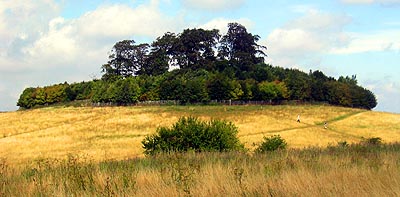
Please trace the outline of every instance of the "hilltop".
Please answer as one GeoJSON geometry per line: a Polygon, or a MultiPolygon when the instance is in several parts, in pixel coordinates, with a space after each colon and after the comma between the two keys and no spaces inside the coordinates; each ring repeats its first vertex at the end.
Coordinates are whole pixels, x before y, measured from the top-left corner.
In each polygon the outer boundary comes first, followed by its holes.
{"type": "Polygon", "coordinates": [[[400,140],[400,115],[366,110],[340,107],[316,105],[304,105],[298,106],[282,105],[274,106],[267,105],[263,106],[144,106],[122,107],[52,107],[4,113],[0,113],[0,145],[1,143],[0,158],[5,158],[12,163],[19,164],[25,164],[39,158],[65,158],[69,154],[87,156],[90,160],[101,161],[111,159],[118,160],[143,156],[141,141],[146,135],[154,132],[158,126],[171,126],[179,117],[192,115],[205,120],[214,119],[221,119],[232,121],[239,129],[238,136],[248,149],[253,149],[255,144],[261,141],[263,136],[278,134],[287,140],[289,147],[298,148],[313,146],[325,147],[330,144],[335,145],[339,142],[345,141],[349,143],[361,141],[363,138],[378,137],[382,138],[383,142],[394,142],[400,140]],[[301,114],[301,123],[296,123],[297,114],[301,114]],[[328,122],[328,129],[324,129],[323,123],[328,122]]]}
{"type": "Polygon", "coordinates": [[[285,102],[321,102],[333,105],[366,109],[372,109],[378,104],[375,95],[369,90],[359,85],[356,75],[348,76],[341,76],[337,79],[326,75],[320,70],[306,72],[296,69],[283,68],[278,66],[273,66],[265,63],[266,47],[258,44],[259,36],[249,33],[245,27],[237,23],[228,23],[228,31],[225,35],[221,35],[218,30],[186,29],[181,33],[177,34],[168,32],[151,43],[144,43],[138,44],[133,40],[123,40],[116,43],[110,51],[109,61],[100,67],[104,75],[100,78],[90,81],[70,84],[66,82],[42,87],[27,87],[20,96],[16,105],[26,109],[66,102],[86,100],[97,104],[130,105],[140,102],[158,102],[171,101],[182,104],[205,104],[217,101],[261,101],[273,104],[281,104],[285,102]]]}

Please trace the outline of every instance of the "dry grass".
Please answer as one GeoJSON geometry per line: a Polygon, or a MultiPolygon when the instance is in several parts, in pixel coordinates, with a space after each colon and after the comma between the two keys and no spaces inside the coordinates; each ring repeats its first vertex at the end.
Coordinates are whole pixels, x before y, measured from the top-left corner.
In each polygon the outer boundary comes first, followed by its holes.
{"type": "Polygon", "coordinates": [[[90,163],[84,158],[70,157],[66,160],[57,162],[45,160],[30,166],[19,173],[0,170],[0,193],[6,196],[21,192],[28,196],[162,196],[400,196],[400,147],[398,143],[396,146],[379,148],[373,147],[352,147],[344,148],[292,150],[269,153],[261,155],[249,155],[237,153],[214,153],[163,155],[157,157],[145,158],[115,162],[105,162],[98,164],[90,163]]]}
{"type": "Polygon", "coordinates": [[[239,127],[239,136],[241,140],[248,148],[253,149],[252,145],[261,141],[263,136],[268,136],[274,134],[279,134],[288,141],[289,147],[325,146],[329,144],[335,144],[339,141],[357,142],[363,137],[380,137],[386,142],[400,141],[400,115],[396,114],[380,113],[347,108],[327,106],[163,106],[159,107],[138,107],[72,108],[52,107],[32,110],[4,113],[0,113],[0,158],[5,158],[13,164],[27,164],[39,158],[52,158],[65,159],[70,154],[87,156],[96,161],[101,161],[109,159],[123,159],[142,156],[141,140],[148,134],[154,132],[158,126],[169,126],[176,122],[179,117],[193,115],[205,120],[214,119],[225,119],[232,122],[239,127]],[[329,129],[323,129],[322,122],[329,121],[329,129]],[[296,122],[297,114],[301,115],[301,123],[296,122]]]}
{"type": "Polygon", "coordinates": [[[167,126],[177,119],[173,117],[163,118],[164,114],[160,114],[153,111],[148,112],[148,108],[120,108],[48,108],[2,114],[0,118],[1,123],[0,128],[1,133],[4,137],[0,139],[2,146],[0,153],[0,157],[5,157],[17,162],[24,162],[31,161],[36,158],[46,157],[53,158],[65,158],[66,154],[89,155],[94,159],[98,161],[106,159],[122,159],[135,156],[140,155],[142,151],[140,143],[141,139],[146,135],[154,131],[157,126],[167,126]]]}
{"type": "Polygon", "coordinates": [[[330,126],[334,130],[339,131],[344,134],[352,135],[357,136],[362,136],[366,138],[376,137],[380,137],[383,141],[388,142],[398,142],[400,139],[400,115],[380,112],[373,112],[369,111],[348,118],[342,121],[336,122],[330,126]]]}

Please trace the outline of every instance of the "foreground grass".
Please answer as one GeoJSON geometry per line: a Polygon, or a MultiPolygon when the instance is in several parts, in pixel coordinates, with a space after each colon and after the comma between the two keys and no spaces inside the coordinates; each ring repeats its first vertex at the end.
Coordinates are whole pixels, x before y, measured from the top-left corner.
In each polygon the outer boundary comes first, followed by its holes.
{"type": "Polygon", "coordinates": [[[13,196],[19,194],[23,194],[27,196],[400,196],[400,143],[374,146],[355,145],[320,148],[292,149],[264,154],[251,155],[243,153],[195,153],[160,155],[153,157],[132,159],[121,161],[106,161],[97,163],[88,158],[70,155],[66,160],[42,159],[18,170],[9,167],[8,162],[3,159],[0,163],[0,196],[13,196]]]}
{"type": "Polygon", "coordinates": [[[159,126],[170,126],[182,116],[195,116],[203,120],[222,119],[233,122],[239,129],[239,138],[250,150],[266,136],[278,134],[288,141],[288,147],[299,148],[311,146],[325,147],[330,144],[335,144],[340,141],[359,142],[362,138],[379,137],[385,142],[394,142],[400,140],[400,114],[381,113],[341,107],[310,105],[303,106],[145,106],[123,107],[105,107],[99,108],[83,107],[79,108],[69,107],[53,107],[23,111],[0,113],[0,158],[7,158],[11,165],[24,165],[41,158],[66,159],[68,154],[86,156],[98,162],[110,159],[122,160],[134,157],[143,157],[143,150],[140,142],[145,136],[156,131],[159,126]],[[329,129],[323,129],[323,122],[329,122],[329,129]],[[297,124],[296,119],[300,113],[302,122],[297,124]]]}

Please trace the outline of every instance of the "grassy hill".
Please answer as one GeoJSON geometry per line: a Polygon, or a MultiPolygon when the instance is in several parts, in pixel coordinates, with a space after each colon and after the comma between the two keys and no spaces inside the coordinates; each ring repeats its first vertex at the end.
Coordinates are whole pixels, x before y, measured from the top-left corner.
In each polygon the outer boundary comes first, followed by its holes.
{"type": "Polygon", "coordinates": [[[363,138],[380,137],[385,142],[395,142],[400,140],[400,115],[329,106],[164,106],[160,107],[117,107],[93,108],[53,107],[24,111],[0,113],[0,196],[15,196],[22,193],[27,196],[231,196],[400,196],[400,143],[384,144],[371,144],[359,143],[363,138]],[[157,126],[169,126],[176,122],[180,116],[195,116],[205,120],[216,118],[229,120],[239,127],[240,140],[250,149],[254,149],[253,145],[261,141],[263,136],[278,134],[287,140],[290,149],[262,154],[251,154],[235,152],[228,153],[170,154],[158,155],[154,157],[142,157],[141,141],[145,135],[155,132],[157,126]],[[358,143],[350,146],[336,145],[341,141],[358,143]],[[301,117],[301,123],[295,122],[299,113],[301,117]],[[324,122],[328,122],[328,129],[324,129],[324,122]],[[335,145],[326,148],[330,144],[335,145]]]}
{"type": "Polygon", "coordinates": [[[142,156],[141,140],[148,134],[155,132],[156,128],[160,126],[169,126],[176,122],[179,117],[192,115],[205,120],[214,119],[224,119],[233,122],[239,129],[239,138],[250,149],[254,148],[253,144],[259,143],[263,136],[278,134],[288,141],[288,147],[299,148],[314,146],[325,147],[330,144],[336,145],[339,141],[358,142],[363,138],[380,137],[385,142],[391,142],[400,141],[400,114],[394,114],[339,107],[306,105],[302,106],[149,106],[93,108],[87,107],[80,108],[68,107],[52,107],[23,111],[0,113],[0,158],[6,158],[10,164],[27,164],[40,158],[52,158],[65,159],[69,154],[83,156],[95,161],[101,161],[112,159],[118,160],[142,156]],[[299,113],[301,117],[301,123],[295,122],[299,113]],[[328,129],[324,129],[323,122],[328,122],[328,129]]]}

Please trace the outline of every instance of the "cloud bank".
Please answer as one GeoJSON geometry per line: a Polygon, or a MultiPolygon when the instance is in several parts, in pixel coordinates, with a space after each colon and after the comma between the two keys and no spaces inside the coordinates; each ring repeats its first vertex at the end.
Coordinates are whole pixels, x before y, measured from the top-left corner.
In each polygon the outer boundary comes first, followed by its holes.
{"type": "Polygon", "coordinates": [[[116,4],[105,6],[100,6],[96,9],[88,12],[76,19],[67,19],[60,17],[61,11],[57,3],[51,0],[36,0],[32,1],[0,1],[0,73],[1,95],[0,109],[12,110],[16,108],[15,103],[23,89],[30,86],[42,86],[67,81],[71,82],[91,79],[91,76],[98,76],[100,72],[100,66],[107,61],[107,53],[115,42],[124,39],[134,39],[132,35],[152,39],[168,31],[174,31],[182,26],[182,20],[177,17],[165,15],[160,11],[156,0],[133,8],[126,5],[116,4]]]}
{"type": "Polygon", "coordinates": [[[268,53],[270,63],[277,65],[288,67],[292,67],[297,63],[301,62],[305,59],[313,59],[318,62],[319,56],[331,50],[335,47],[345,46],[350,41],[347,33],[343,31],[344,26],[345,26],[351,22],[351,18],[349,16],[332,14],[314,10],[311,10],[301,17],[291,21],[282,27],[275,29],[268,35],[267,39],[261,42],[269,48],[268,53]]]}
{"type": "Polygon", "coordinates": [[[400,51],[400,30],[392,29],[394,30],[390,30],[380,31],[368,34],[353,33],[349,34],[350,39],[350,43],[346,46],[339,48],[333,48],[330,53],[337,54],[348,54],[357,53],[370,52],[393,51],[400,51]]]}
{"type": "Polygon", "coordinates": [[[213,11],[218,11],[225,10],[234,9],[239,7],[245,3],[245,0],[181,0],[184,6],[188,7],[188,8],[204,10],[213,11]]]}

